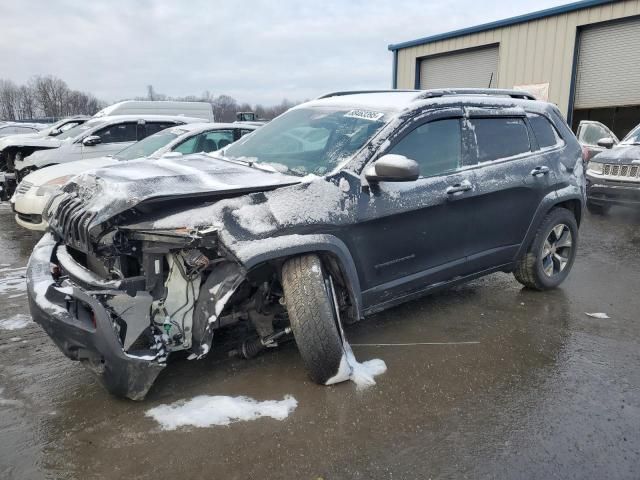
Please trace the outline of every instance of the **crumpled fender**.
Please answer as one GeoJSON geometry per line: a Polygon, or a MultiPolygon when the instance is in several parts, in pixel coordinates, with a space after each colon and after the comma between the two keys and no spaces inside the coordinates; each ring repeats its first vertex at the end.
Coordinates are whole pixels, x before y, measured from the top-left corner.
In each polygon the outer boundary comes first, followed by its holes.
{"type": "Polygon", "coordinates": [[[239,264],[230,261],[214,265],[213,271],[201,285],[199,295],[194,309],[192,325],[192,337],[193,345],[192,350],[199,358],[205,356],[210,349],[214,328],[224,307],[231,296],[244,280],[247,272],[239,264]]]}
{"type": "Polygon", "coordinates": [[[247,271],[265,262],[312,252],[322,252],[331,254],[337,258],[340,263],[348,285],[349,293],[353,302],[357,318],[363,318],[361,289],[356,267],[349,250],[342,240],[332,235],[326,234],[319,234],[301,235],[295,234],[241,242],[235,242],[222,231],[220,238],[225,246],[240,262],[247,271]]]}

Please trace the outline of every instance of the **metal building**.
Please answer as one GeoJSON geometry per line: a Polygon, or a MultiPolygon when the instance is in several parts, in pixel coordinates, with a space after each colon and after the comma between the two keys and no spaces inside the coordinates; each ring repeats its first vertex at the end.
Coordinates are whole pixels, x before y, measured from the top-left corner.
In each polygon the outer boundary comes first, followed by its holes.
{"type": "Polygon", "coordinates": [[[589,119],[602,121],[621,137],[640,121],[640,0],[586,0],[477,26],[388,46],[393,53],[393,88],[489,87],[524,89],[557,105],[575,128],[580,120],[589,119]]]}

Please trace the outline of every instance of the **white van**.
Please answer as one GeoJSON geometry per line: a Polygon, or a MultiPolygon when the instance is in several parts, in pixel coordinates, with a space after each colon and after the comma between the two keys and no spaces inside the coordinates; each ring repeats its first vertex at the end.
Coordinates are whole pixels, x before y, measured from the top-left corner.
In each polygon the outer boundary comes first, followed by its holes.
{"type": "Polygon", "coordinates": [[[101,110],[94,115],[94,117],[100,117],[118,115],[180,115],[195,118],[199,118],[213,122],[214,118],[212,107],[210,103],[204,102],[164,101],[147,101],[129,100],[116,103],[101,110]]]}

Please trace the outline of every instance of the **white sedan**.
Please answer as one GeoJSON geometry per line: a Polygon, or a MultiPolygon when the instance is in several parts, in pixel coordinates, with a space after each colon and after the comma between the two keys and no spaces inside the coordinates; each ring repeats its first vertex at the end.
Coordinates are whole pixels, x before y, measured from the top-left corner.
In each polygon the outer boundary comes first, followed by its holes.
{"type": "Polygon", "coordinates": [[[145,157],[156,159],[168,154],[175,156],[201,152],[209,153],[224,148],[244,135],[256,130],[260,126],[241,123],[191,123],[163,130],[136,143],[109,157],[103,157],[58,164],[35,171],[26,176],[17,187],[11,201],[16,221],[20,226],[32,230],[44,231],[47,227],[47,223],[43,218],[43,212],[52,194],[74,176],[90,170],[116,164],[121,161],[127,161],[145,157]]]}

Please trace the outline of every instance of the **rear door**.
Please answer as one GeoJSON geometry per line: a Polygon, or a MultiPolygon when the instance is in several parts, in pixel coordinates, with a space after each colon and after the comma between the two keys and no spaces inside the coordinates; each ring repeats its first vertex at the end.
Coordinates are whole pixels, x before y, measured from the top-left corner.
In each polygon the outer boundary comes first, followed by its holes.
{"type": "Polygon", "coordinates": [[[469,229],[473,238],[469,244],[468,255],[469,267],[476,272],[504,264],[513,260],[529,228],[535,212],[543,197],[550,191],[552,183],[549,179],[554,170],[547,160],[546,152],[540,149],[524,112],[520,115],[502,115],[500,111],[484,112],[477,110],[470,114],[464,125],[472,132],[473,154],[468,157],[471,163],[469,167],[474,174],[475,187],[471,201],[473,205],[473,226],[469,229]]]}
{"type": "Polygon", "coordinates": [[[462,109],[449,109],[416,121],[397,138],[391,140],[391,145],[386,153],[403,155],[416,161],[420,166],[420,178],[412,182],[380,182],[363,191],[359,199],[357,224],[349,227],[348,240],[361,276],[364,303],[371,306],[399,295],[422,289],[427,285],[447,280],[465,272],[465,259],[468,228],[470,224],[471,206],[466,199],[472,188],[472,172],[461,170],[463,164],[462,109]]]}

